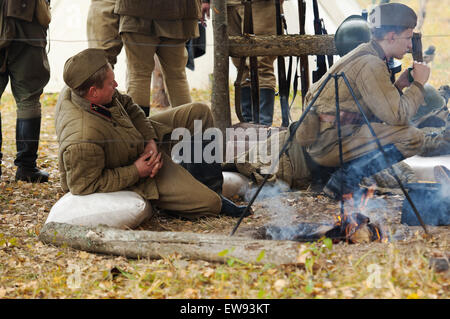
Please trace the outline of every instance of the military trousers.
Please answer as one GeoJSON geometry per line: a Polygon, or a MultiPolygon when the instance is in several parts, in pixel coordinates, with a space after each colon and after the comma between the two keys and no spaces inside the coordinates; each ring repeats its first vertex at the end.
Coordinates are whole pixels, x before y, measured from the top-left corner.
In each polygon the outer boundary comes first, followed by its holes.
{"type": "MultiPolygon", "coordinates": [[[[152,204],[162,209],[174,211],[179,215],[189,219],[196,218],[203,216],[217,216],[221,209],[221,199],[219,195],[197,180],[185,169],[180,165],[175,163],[171,158],[171,149],[170,134],[167,134],[163,140],[158,145],[163,152],[163,166],[155,177],[156,186],[159,194],[159,198],[151,201],[152,204]]],[[[194,120],[201,120],[203,130],[214,126],[212,115],[208,106],[202,103],[192,103],[183,107],[176,108],[161,112],[150,117],[153,123],[160,123],[165,126],[170,126],[174,128],[187,128],[193,135],[194,131],[194,120]]]]}
{"type": "Polygon", "coordinates": [[[43,92],[43,89],[48,82],[50,77],[50,69],[45,48],[32,46],[22,42],[14,41],[6,48],[2,50],[7,50],[6,61],[6,71],[0,74],[0,98],[3,93],[10,79],[11,82],[11,89],[17,105],[17,119],[27,119],[41,117],[41,105],[39,100],[40,96],[43,92]]]}
{"type": "Polygon", "coordinates": [[[154,55],[156,54],[160,62],[170,105],[173,107],[189,103],[191,102],[190,90],[185,71],[188,55],[185,46],[186,40],[180,39],[172,39],[146,35],[137,33],[123,32],[121,35],[127,56],[127,94],[131,96],[134,102],[142,106],[150,106],[151,84],[151,77],[155,66],[154,55]]]}
{"type": "Polygon", "coordinates": [[[88,13],[87,24],[87,35],[89,48],[97,48],[102,49],[106,52],[109,62],[114,66],[117,62],[117,57],[121,51],[123,45],[119,33],[119,15],[114,14],[115,0],[91,0],[91,2],[88,13]]]}
{"type": "MultiPolygon", "coordinates": [[[[265,1],[261,2],[255,2],[252,4],[253,22],[253,30],[255,35],[276,35],[276,26],[275,5],[273,1],[265,1]]],[[[277,57],[274,56],[257,57],[258,65],[258,71],[259,87],[276,90],[276,80],[273,63],[277,57]]],[[[243,34],[244,14],[244,5],[227,5],[228,23],[228,31],[230,36],[239,36],[243,34]]],[[[247,59],[244,69],[241,86],[250,86],[250,72],[249,59],[247,59]]],[[[232,58],[233,63],[238,69],[240,62],[240,58],[232,58]]]]}
{"type": "MultiPolygon", "coordinates": [[[[410,126],[392,126],[381,123],[370,123],[382,146],[392,144],[400,151],[402,155],[406,158],[416,155],[421,151],[424,139],[424,134],[417,128],[410,126]]],[[[342,128],[342,139],[343,161],[347,162],[362,156],[378,148],[377,144],[367,125],[344,125],[342,128]]],[[[328,167],[340,167],[339,152],[339,144],[336,138],[338,135],[336,128],[332,128],[321,133],[317,141],[307,149],[308,153],[317,164],[328,167]]]]}
{"type": "Polygon", "coordinates": [[[224,169],[236,170],[242,174],[259,184],[263,182],[265,175],[269,174],[268,182],[273,184],[278,181],[286,183],[291,189],[300,189],[309,185],[312,179],[312,175],[306,160],[304,148],[293,140],[287,150],[281,156],[278,161],[278,154],[287,141],[290,135],[288,129],[271,135],[266,141],[260,142],[250,150],[237,156],[232,164],[228,163],[224,164],[224,169]]]}

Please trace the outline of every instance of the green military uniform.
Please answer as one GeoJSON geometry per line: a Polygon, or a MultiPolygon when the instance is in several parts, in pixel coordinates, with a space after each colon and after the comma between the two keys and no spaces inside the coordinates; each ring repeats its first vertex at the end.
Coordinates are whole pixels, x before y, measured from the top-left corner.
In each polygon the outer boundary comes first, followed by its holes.
{"type": "Polygon", "coordinates": [[[167,1],[155,0],[148,1],[141,0],[136,2],[123,0],[116,0],[116,11],[120,16],[120,22],[119,31],[126,50],[128,71],[127,82],[127,92],[137,104],[146,107],[150,106],[150,88],[151,78],[154,67],[154,53],[158,56],[167,90],[169,101],[172,106],[177,106],[191,102],[190,91],[185,69],[188,57],[185,45],[186,41],[199,36],[198,21],[200,16],[200,0],[180,1],[176,4],[167,5],[167,1]]]}
{"type": "Polygon", "coordinates": [[[98,48],[102,49],[106,52],[108,60],[112,65],[115,65],[117,61],[117,57],[121,51],[123,44],[119,32],[119,17],[114,11],[116,0],[92,0],[89,9],[87,21],[87,30],[88,46],[91,48],[98,48]]]}
{"type": "Polygon", "coordinates": [[[44,181],[48,180],[48,174],[37,169],[36,164],[41,118],[41,105],[39,99],[44,87],[48,83],[50,75],[49,65],[45,49],[46,43],[47,28],[39,24],[35,16],[36,0],[23,0],[19,1],[7,0],[0,0],[0,31],[10,30],[7,35],[10,41],[5,41],[4,34],[0,35],[2,43],[0,47],[0,96],[2,95],[10,79],[11,89],[17,105],[17,121],[16,130],[17,156],[14,164],[19,167],[15,179],[37,181],[44,181]]]}
{"type": "Polygon", "coordinates": [[[136,192],[162,209],[184,212],[184,217],[214,216],[218,214],[221,208],[219,196],[194,178],[183,168],[172,161],[169,154],[163,153],[163,166],[154,178],[140,178],[134,162],[143,152],[146,141],[153,139],[161,142],[177,127],[186,127],[193,132],[193,120],[201,120],[205,129],[213,126],[212,114],[206,104],[194,103],[146,118],[143,112],[132,100],[129,96],[116,92],[109,106],[93,105],[85,99],[75,94],[71,89],[66,87],[62,92],[57,104],[55,116],[57,137],[59,144],[59,168],[61,176],[61,185],[64,191],[69,191],[73,194],[83,195],[98,192],[112,192],[126,189],[136,192]]]}

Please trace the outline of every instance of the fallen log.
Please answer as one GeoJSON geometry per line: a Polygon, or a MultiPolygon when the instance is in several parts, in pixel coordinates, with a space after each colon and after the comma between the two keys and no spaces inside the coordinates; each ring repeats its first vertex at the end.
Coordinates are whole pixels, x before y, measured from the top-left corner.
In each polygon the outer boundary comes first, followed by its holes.
{"type": "Polygon", "coordinates": [[[233,57],[258,56],[290,56],[313,55],[334,55],[338,54],[334,43],[334,35],[301,35],[255,36],[230,36],[228,44],[229,46],[229,55],[233,57]]]}
{"type": "Polygon", "coordinates": [[[294,265],[303,265],[305,260],[305,254],[301,253],[308,247],[306,245],[291,241],[257,240],[241,237],[231,237],[223,235],[212,235],[181,232],[165,232],[122,230],[105,226],[89,227],[50,222],[44,225],[39,234],[39,238],[43,243],[59,246],[66,246],[89,252],[122,256],[130,258],[145,258],[156,259],[176,254],[183,258],[194,260],[198,259],[213,262],[225,262],[230,259],[239,260],[246,263],[257,264],[294,265]]]}

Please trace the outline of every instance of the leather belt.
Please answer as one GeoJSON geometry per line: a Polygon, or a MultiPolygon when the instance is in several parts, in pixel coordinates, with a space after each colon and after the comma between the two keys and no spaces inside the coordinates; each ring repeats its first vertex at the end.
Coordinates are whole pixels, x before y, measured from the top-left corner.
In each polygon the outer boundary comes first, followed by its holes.
{"type": "MultiPolygon", "coordinates": [[[[341,111],[340,114],[340,119],[341,125],[357,124],[361,124],[363,122],[363,118],[361,114],[355,112],[351,112],[341,111]]],[[[319,113],[319,118],[320,122],[332,123],[335,124],[336,122],[336,116],[332,114],[321,113],[320,115],[319,113]]]]}

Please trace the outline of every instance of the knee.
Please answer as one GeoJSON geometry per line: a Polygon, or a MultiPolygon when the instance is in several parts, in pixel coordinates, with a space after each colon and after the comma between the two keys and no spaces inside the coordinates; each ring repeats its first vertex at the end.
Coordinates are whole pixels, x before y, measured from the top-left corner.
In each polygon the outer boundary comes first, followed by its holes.
{"type": "Polygon", "coordinates": [[[206,205],[205,210],[215,215],[217,215],[220,213],[222,204],[220,196],[218,196],[215,192],[211,191],[211,196],[207,196],[209,197],[205,199],[204,205],[206,205]]]}
{"type": "Polygon", "coordinates": [[[408,127],[405,135],[405,139],[402,144],[406,145],[404,146],[406,147],[402,147],[401,151],[405,157],[410,157],[420,153],[421,150],[423,146],[425,137],[423,132],[420,130],[414,127],[408,127]]]}
{"type": "Polygon", "coordinates": [[[211,110],[207,104],[198,102],[195,102],[190,104],[191,108],[191,113],[194,119],[198,119],[202,120],[204,126],[207,127],[212,127],[213,125],[213,119],[211,110]]]}
{"type": "Polygon", "coordinates": [[[20,119],[25,119],[36,118],[41,117],[41,105],[38,99],[37,101],[21,102],[17,103],[17,118],[20,119]]]}

